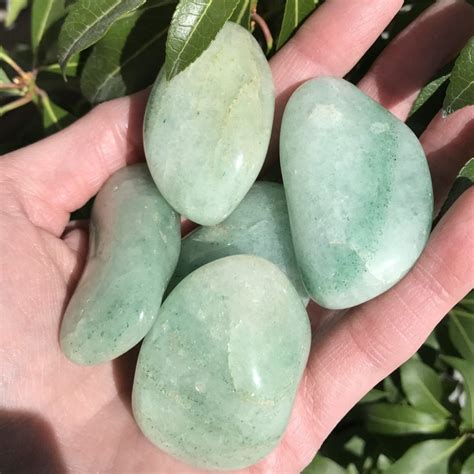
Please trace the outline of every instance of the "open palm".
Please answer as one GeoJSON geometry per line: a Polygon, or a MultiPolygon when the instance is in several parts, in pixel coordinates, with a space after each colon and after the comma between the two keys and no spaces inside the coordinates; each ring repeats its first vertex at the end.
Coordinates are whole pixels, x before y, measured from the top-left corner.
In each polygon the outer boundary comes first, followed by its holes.
{"type": "MultiPolygon", "coordinates": [[[[146,96],[145,92],[101,105],[67,129],[47,139],[3,157],[0,161],[1,218],[0,223],[1,272],[0,315],[0,472],[34,472],[194,472],[189,467],[165,455],[147,441],[134,422],[129,405],[136,350],[115,361],[95,367],[79,367],[68,361],[59,350],[58,335],[61,316],[83,268],[87,246],[87,232],[84,227],[68,224],[70,213],[84,204],[118,168],[143,159],[140,128],[146,96]]],[[[247,472],[299,472],[310,460],[335,425],[367,391],[412,355],[451,307],[467,293],[474,284],[472,238],[474,191],[466,192],[435,229],[425,251],[411,272],[393,289],[370,302],[341,314],[327,311],[310,304],[309,311],[313,327],[313,347],[288,430],[277,450],[247,472]]],[[[271,61],[277,94],[275,127],[269,158],[275,157],[279,124],[288,95],[303,81],[318,75],[343,76],[354,66],[400,8],[402,0],[328,0],[271,61]]],[[[462,1],[439,1],[390,44],[358,86],[401,119],[405,119],[420,88],[445,63],[451,59],[473,33],[474,9],[462,1]]],[[[421,138],[431,168],[437,208],[463,162],[474,154],[474,107],[465,108],[446,119],[436,116],[421,138]]]]}

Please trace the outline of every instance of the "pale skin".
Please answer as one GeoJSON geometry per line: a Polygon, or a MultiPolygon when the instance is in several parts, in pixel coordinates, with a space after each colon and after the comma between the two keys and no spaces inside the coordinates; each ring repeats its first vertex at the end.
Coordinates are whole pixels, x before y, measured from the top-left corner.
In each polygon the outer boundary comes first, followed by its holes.
{"type": "MultiPolygon", "coordinates": [[[[19,412],[41,418],[58,455],[52,460],[60,470],[72,472],[198,472],[161,452],[142,435],[131,416],[129,402],[135,354],[128,354],[118,362],[92,367],[77,366],[65,359],[58,345],[58,329],[64,309],[83,268],[87,246],[87,230],[68,224],[70,213],[88,201],[115,170],[143,159],[141,124],[147,94],[143,93],[102,104],[70,127],[49,138],[5,156],[0,161],[0,268],[0,466],[21,466],[39,473],[44,466],[32,465],[21,436],[2,450],[9,429],[1,419],[7,415],[11,426],[19,412]]],[[[281,443],[265,460],[241,472],[300,472],[311,460],[326,437],[347,412],[371,388],[413,355],[444,315],[473,287],[474,189],[470,189],[455,204],[436,227],[423,254],[409,274],[390,291],[367,303],[343,313],[329,312],[310,304],[309,312],[313,326],[313,346],[288,428],[281,443]]],[[[402,0],[328,0],[271,61],[277,96],[274,138],[269,159],[275,158],[279,123],[286,99],[302,81],[320,75],[343,76],[355,65],[401,7],[402,0]]],[[[450,0],[435,4],[404,32],[382,54],[358,86],[404,121],[419,90],[443,65],[454,57],[473,33],[474,9],[463,2],[450,0]]],[[[474,107],[466,107],[443,120],[438,113],[421,137],[433,178],[436,208],[440,207],[460,166],[474,154],[474,107]]]]}

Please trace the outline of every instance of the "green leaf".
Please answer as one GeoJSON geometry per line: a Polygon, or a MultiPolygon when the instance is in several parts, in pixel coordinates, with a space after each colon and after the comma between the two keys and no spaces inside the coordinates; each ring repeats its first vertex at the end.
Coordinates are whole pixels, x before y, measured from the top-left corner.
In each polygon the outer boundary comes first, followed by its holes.
{"type": "Polygon", "coordinates": [[[383,381],[383,387],[384,391],[386,394],[387,400],[391,403],[395,403],[400,401],[404,398],[403,397],[400,391],[390,376],[387,376],[383,381]]]}
{"type": "Polygon", "coordinates": [[[251,25],[251,19],[252,9],[256,8],[257,2],[256,0],[240,0],[239,4],[235,9],[231,17],[230,16],[230,21],[232,21],[239,24],[250,31],[251,25]]]}
{"type": "Polygon", "coordinates": [[[394,405],[387,403],[378,403],[364,406],[365,424],[368,430],[374,433],[392,435],[402,435],[414,433],[438,433],[443,431],[447,424],[447,419],[428,413],[419,410],[407,405],[394,405]]]}
{"type": "Polygon", "coordinates": [[[386,394],[385,391],[377,389],[372,389],[358,402],[361,403],[369,403],[381,400],[381,399],[386,398],[386,394]]]}
{"type": "Polygon", "coordinates": [[[345,469],[339,465],[334,461],[326,457],[322,456],[318,454],[313,460],[310,465],[303,470],[302,474],[346,474],[345,469]]]}
{"type": "Polygon", "coordinates": [[[0,68],[0,84],[7,84],[11,82],[10,78],[8,76],[4,70],[5,69],[0,68]]]}
{"type": "Polygon", "coordinates": [[[474,311],[472,308],[474,305],[474,291],[471,291],[463,300],[450,311],[448,326],[450,338],[454,346],[464,359],[474,362],[474,311]]]}
{"type": "Polygon", "coordinates": [[[145,7],[117,21],[103,38],[95,45],[84,66],[81,76],[81,90],[85,97],[93,104],[132,93],[145,87],[152,83],[163,63],[167,30],[174,9],[170,1],[148,2],[145,7]]]}
{"type": "Polygon", "coordinates": [[[26,8],[28,4],[28,0],[7,0],[6,16],[4,21],[5,27],[9,28],[16,20],[21,11],[26,8]]]}
{"type": "Polygon", "coordinates": [[[419,409],[427,412],[439,415],[441,417],[447,417],[451,414],[441,403],[443,391],[441,381],[437,373],[429,366],[418,360],[412,359],[400,367],[401,383],[404,391],[410,404],[419,409]]]}
{"type": "Polygon", "coordinates": [[[387,470],[392,465],[392,461],[386,456],[384,454],[380,454],[377,459],[377,461],[376,466],[378,470],[383,472],[387,470]]]}
{"type": "Polygon", "coordinates": [[[277,43],[277,49],[281,48],[291,36],[298,27],[313,10],[318,2],[314,0],[287,0],[285,6],[284,14],[282,24],[277,43]]]}
{"type": "Polygon", "coordinates": [[[473,185],[474,181],[474,158],[471,158],[466,164],[460,171],[451,189],[445,202],[444,203],[436,220],[439,221],[439,220],[462,194],[473,185]]]}
{"type": "Polygon", "coordinates": [[[474,37],[471,38],[461,52],[454,65],[443,105],[443,115],[448,115],[465,106],[474,104],[474,37]]]}
{"type": "Polygon", "coordinates": [[[43,127],[47,135],[58,131],[62,129],[66,126],[70,124],[74,119],[68,112],[50,100],[48,96],[43,96],[40,101],[40,105],[41,113],[42,117],[43,127]]]}
{"type": "Polygon", "coordinates": [[[420,92],[412,106],[409,116],[413,115],[416,111],[424,105],[433,95],[447,80],[450,76],[450,74],[446,74],[432,81],[425,86],[420,92]]]}
{"type": "Polygon", "coordinates": [[[464,442],[466,438],[462,438],[449,440],[432,440],[426,441],[416,444],[409,448],[405,454],[388,469],[384,473],[389,474],[448,474],[448,463],[451,456],[464,442]]]}
{"type": "Polygon", "coordinates": [[[180,0],[173,17],[168,33],[166,45],[166,72],[168,80],[176,75],[197,59],[207,48],[225,23],[229,19],[241,0],[180,0]]]}
{"type": "Polygon", "coordinates": [[[69,77],[76,77],[78,72],[80,61],[80,52],[72,57],[71,57],[63,71],[58,63],[45,66],[40,68],[40,73],[41,71],[59,74],[63,74],[69,77]]]}
{"type": "Polygon", "coordinates": [[[43,37],[51,25],[63,15],[65,10],[65,0],[34,0],[33,2],[31,16],[31,43],[33,52],[36,52],[43,37]]]}
{"type": "Polygon", "coordinates": [[[472,454],[464,463],[462,467],[461,472],[460,474],[470,474],[474,473],[474,454],[472,454]]]}
{"type": "Polygon", "coordinates": [[[145,0],[78,0],[72,7],[67,16],[61,29],[59,37],[59,42],[58,61],[62,68],[64,69],[70,57],[75,54],[83,50],[97,42],[107,31],[116,20],[123,15],[135,9],[145,2],[145,0]]]}
{"type": "Polygon", "coordinates": [[[463,421],[461,425],[461,430],[470,430],[474,429],[474,364],[470,361],[469,361],[454,357],[441,355],[440,358],[456,370],[462,374],[465,393],[465,402],[461,409],[460,413],[463,421]]]}

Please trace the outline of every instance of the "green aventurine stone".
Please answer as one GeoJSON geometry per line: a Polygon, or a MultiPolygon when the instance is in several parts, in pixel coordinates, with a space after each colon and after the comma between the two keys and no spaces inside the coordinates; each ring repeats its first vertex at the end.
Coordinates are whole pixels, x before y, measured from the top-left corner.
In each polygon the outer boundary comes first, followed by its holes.
{"type": "Polygon", "coordinates": [[[336,309],[350,307],[366,301],[389,289],[405,275],[417,260],[427,241],[432,221],[433,199],[430,175],[425,156],[419,141],[406,125],[351,84],[341,79],[321,78],[306,82],[291,97],[284,113],[280,141],[281,164],[297,261],[306,287],[312,298],[325,307],[336,309]]]}
{"type": "Polygon", "coordinates": [[[288,277],[297,290],[306,305],[309,298],[304,288],[296,263],[290,229],[286,200],[284,190],[281,184],[269,182],[256,182],[239,205],[226,220],[218,225],[198,228],[183,239],[179,261],[170,283],[169,290],[173,288],[186,276],[196,269],[207,263],[226,256],[241,254],[255,255],[266,259],[278,266],[288,277]]]}
{"type": "Polygon", "coordinates": [[[310,348],[310,328],[305,309],[297,292],[282,272],[272,263],[255,256],[240,255],[222,258],[203,266],[184,279],[164,302],[156,322],[144,341],[139,356],[133,388],[133,409],[136,421],[147,437],[165,451],[189,463],[202,468],[235,469],[253,464],[270,452],[275,447],[286,427],[310,348]]]}
{"type": "Polygon", "coordinates": [[[62,350],[69,359],[77,363],[90,365],[110,360],[124,353],[139,342],[149,330],[158,313],[164,291],[178,260],[180,245],[180,226],[179,217],[158,192],[145,165],[140,164],[124,168],[115,173],[106,183],[97,195],[92,212],[90,228],[89,253],[86,267],[66,310],[61,328],[60,339],[62,350]]]}
{"type": "Polygon", "coordinates": [[[253,184],[262,166],[266,154],[273,120],[274,94],[271,73],[263,52],[251,34],[240,26],[230,22],[225,24],[207,50],[193,63],[170,81],[166,80],[164,69],[160,72],[149,98],[144,123],[144,142],[146,158],[152,175],[160,191],[174,209],[191,220],[203,225],[212,225],[221,222],[234,210],[253,184]]]}

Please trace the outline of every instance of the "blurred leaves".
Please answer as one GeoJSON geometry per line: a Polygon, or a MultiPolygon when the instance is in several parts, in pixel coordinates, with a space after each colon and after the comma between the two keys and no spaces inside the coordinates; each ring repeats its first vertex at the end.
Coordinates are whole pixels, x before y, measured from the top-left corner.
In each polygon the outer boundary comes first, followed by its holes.
{"type": "Polygon", "coordinates": [[[471,291],[467,297],[450,311],[448,325],[450,338],[454,346],[462,357],[467,361],[474,363],[474,291],[471,291]]]}
{"type": "Polygon", "coordinates": [[[231,17],[230,16],[230,21],[232,21],[239,24],[250,31],[251,25],[251,14],[253,9],[256,8],[257,0],[240,0],[231,17]]]}
{"type": "Polygon", "coordinates": [[[363,409],[365,426],[370,432],[389,435],[403,435],[415,433],[438,433],[443,431],[447,424],[447,419],[434,414],[418,410],[413,407],[406,405],[396,405],[388,403],[377,403],[365,406],[363,409]]]}
{"type": "Polygon", "coordinates": [[[317,455],[313,460],[309,466],[301,474],[346,474],[346,470],[334,461],[326,457],[319,455],[317,455]]]}
{"type": "Polygon", "coordinates": [[[464,442],[466,438],[446,440],[435,440],[425,441],[414,445],[396,462],[385,471],[386,474],[448,474],[448,463],[451,456],[464,442]]]}
{"type": "Polygon", "coordinates": [[[442,417],[446,417],[450,415],[449,411],[441,404],[442,396],[442,387],[440,379],[437,373],[423,362],[413,359],[403,365],[400,370],[401,381],[404,392],[408,400],[414,407],[429,413],[434,413],[442,417]]]}
{"type": "Polygon", "coordinates": [[[277,49],[280,49],[292,35],[298,27],[315,8],[318,1],[312,0],[286,0],[283,20],[277,43],[277,49]]]}
{"type": "Polygon", "coordinates": [[[451,73],[450,82],[448,87],[443,105],[443,114],[448,115],[465,106],[474,104],[474,37],[471,37],[466,46],[464,47],[455,63],[451,73]]]}
{"type": "Polygon", "coordinates": [[[461,430],[474,430],[474,366],[472,362],[454,357],[441,355],[440,358],[460,373],[463,379],[465,399],[460,411],[462,422],[460,426],[461,430]]]}
{"type": "Polygon", "coordinates": [[[59,42],[58,61],[63,70],[71,56],[83,50],[92,45],[102,37],[113,23],[121,16],[135,9],[145,2],[145,0],[77,0],[72,6],[62,26],[59,36],[59,42]]]}
{"type": "Polygon", "coordinates": [[[470,474],[474,473],[474,454],[472,454],[465,462],[462,467],[461,474],[470,474]]]}
{"type": "Polygon", "coordinates": [[[176,8],[169,30],[166,45],[166,72],[168,80],[172,78],[196,60],[207,48],[225,23],[232,15],[239,4],[240,0],[180,0],[176,8]]]}
{"type": "Polygon", "coordinates": [[[7,5],[5,21],[5,25],[7,28],[12,26],[12,25],[16,20],[18,16],[24,8],[25,9],[28,5],[28,0],[7,0],[7,5]]]}
{"type": "Polygon", "coordinates": [[[147,86],[153,82],[164,60],[164,54],[167,30],[173,12],[174,2],[157,1],[149,2],[142,8],[118,20],[95,46],[86,61],[81,75],[80,84],[81,90],[85,97],[92,103],[96,103],[111,99],[135,92],[147,86]]]}

